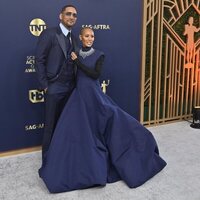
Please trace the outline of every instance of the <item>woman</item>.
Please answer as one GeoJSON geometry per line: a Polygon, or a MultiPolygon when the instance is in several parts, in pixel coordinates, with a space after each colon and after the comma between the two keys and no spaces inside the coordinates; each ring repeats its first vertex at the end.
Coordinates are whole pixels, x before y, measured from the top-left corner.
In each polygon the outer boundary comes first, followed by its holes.
{"type": "Polygon", "coordinates": [[[72,52],[72,59],[78,65],[77,76],[77,84],[71,96],[62,113],[58,123],[48,151],[43,162],[43,164],[39,172],[40,176],[44,181],[49,191],[53,193],[104,185],[120,180],[124,180],[130,188],[139,186],[152,177],[165,167],[166,163],[159,155],[157,144],[151,133],[136,120],[117,106],[109,97],[102,92],[98,78],[100,75],[104,57],[102,52],[92,48],[94,40],[94,33],[92,29],[88,28],[82,28],[80,35],[80,39],[82,42],[82,47],[78,56],[72,52]]]}

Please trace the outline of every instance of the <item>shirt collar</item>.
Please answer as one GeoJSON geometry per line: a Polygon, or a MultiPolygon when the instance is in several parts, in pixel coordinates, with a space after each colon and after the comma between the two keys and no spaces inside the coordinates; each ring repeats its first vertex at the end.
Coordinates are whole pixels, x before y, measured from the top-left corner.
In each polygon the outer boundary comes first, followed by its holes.
{"type": "Polygon", "coordinates": [[[63,34],[66,36],[69,34],[67,33],[72,31],[70,30],[68,30],[61,22],[59,25],[61,29],[63,34]]]}

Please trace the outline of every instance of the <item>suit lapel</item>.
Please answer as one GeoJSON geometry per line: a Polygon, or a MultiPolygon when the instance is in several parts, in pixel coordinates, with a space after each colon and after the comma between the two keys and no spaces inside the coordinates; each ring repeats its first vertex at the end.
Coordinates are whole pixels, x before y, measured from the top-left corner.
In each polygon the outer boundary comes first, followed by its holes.
{"type": "Polygon", "coordinates": [[[66,59],[67,59],[67,49],[65,39],[65,37],[62,32],[59,26],[58,29],[58,30],[56,34],[57,39],[60,46],[63,51],[64,54],[66,59]]]}
{"type": "MultiPolygon", "coordinates": [[[[67,50],[66,43],[65,39],[66,39],[61,30],[60,27],[58,27],[56,35],[58,42],[64,54],[66,59],[67,59],[67,50]]],[[[79,50],[78,45],[75,38],[73,34],[71,36],[72,41],[73,51],[77,53],[78,55],[79,50]]]]}
{"type": "Polygon", "coordinates": [[[72,33],[72,40],[73,50],[77,55],[79,52],[79,50],[77,42],[75,39],[74,35],[72,33]]]}
{"type": "MultiPolygon", "coordinates": [[[[71,37],[72,41],[73,51],[78,55],[79,54],[79,50],[78,46],[77,41],[72,33],[71,37]]],[[[77,67],[78,66],[74,65],[74,71],[76,75],[77,73],[77,67]]]]}

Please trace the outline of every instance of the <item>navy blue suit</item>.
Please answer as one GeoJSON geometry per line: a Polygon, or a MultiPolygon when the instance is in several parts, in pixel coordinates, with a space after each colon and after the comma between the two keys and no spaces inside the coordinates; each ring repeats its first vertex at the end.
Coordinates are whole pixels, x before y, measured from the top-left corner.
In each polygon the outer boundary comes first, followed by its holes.
{"type": "Polygon", "coordinates": [[[76,67],[71,59],[71,51],[78,52],[78,47],[76,39],[72,33],[71,38],[72,44],[69,44],[69,40],[65,37],[61,30],[59,26],[54,28],[49,28],[43,31],[40,36],[38,42],[36,50],[36,70],[40,84],[40,89],[48,88],[45,97],[45,124],[43,140],[42,149],[43,156],[47,152],[57,121],[63,109],[63,108],[75,86],[75,75],[76,67]]]}

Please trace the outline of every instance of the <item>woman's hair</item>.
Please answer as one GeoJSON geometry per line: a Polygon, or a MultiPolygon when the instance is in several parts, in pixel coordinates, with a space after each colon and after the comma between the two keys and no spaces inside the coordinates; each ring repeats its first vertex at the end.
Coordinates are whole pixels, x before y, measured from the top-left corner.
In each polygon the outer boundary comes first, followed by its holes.
{"type": "Polygon", "coordinates": [[[80,34],[81,35],[83,35],[83,32],[87,29],[89,29],[93,31],[94,33],[94,30],[90,27],[83,27],[82,29],[81,27],[80,34]]]}

